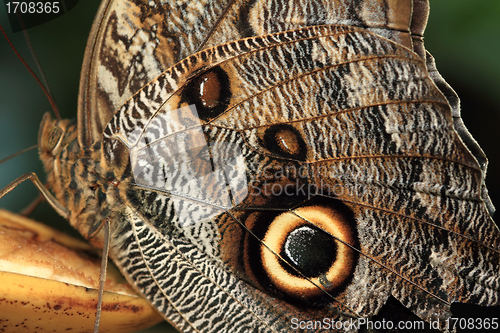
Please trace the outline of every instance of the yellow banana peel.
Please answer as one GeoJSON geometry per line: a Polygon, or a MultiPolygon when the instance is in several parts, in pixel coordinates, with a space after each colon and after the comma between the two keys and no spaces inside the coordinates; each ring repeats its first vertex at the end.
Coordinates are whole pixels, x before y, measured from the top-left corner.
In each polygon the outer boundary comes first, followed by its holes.
{"type": "MultiPolygon", "coordinates": [[[[88,244],[39,223],[0,209],[0,332],[93,332],[98,292],[100,260],[95,254],[95,250],[88,244]]],[[[164,319],[127,284],[117,270],[110,267],[107,274],[99,332],[133,332],[154,325],[164,319]]]]}

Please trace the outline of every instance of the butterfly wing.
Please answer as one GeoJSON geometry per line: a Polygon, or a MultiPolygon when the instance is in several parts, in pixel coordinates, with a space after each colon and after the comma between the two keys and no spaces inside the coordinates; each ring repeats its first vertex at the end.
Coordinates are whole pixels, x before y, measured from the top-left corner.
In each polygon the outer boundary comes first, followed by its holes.
{"type": "Polygon", "coordinates": [[[312,25],[339,24],[363,27],[415,50],[423,55],[421,38],[427,17],[427,6],[425,1],[392,1],[384,6],[378,6],[371,1],[363,1],[355,4],[348,1],[304,1],[298,2],[260,1],[252,3],[224,0],[201,1],[194,3],[175,1],[160,3],[145,1],[119,1],[107,0],[102,2],[90,33],[81,75],[78,108],[79,142],[81,146],[87,147],[101,140],[103,130],[115,112],[138,90],[180,60],[205,47],[215,46],[246,37],[258,36],[312,25]]]}
{"type": "Polygon", "coordinates": [[[168,68],[195,51],[226,6],[227,1],[209,1],[189,4],[181,1],[171,1],[162,4],[144,1],[118,1],[108,0],[102,2],[94,22],[89,38],[82,70],[78,109],[79,141],[82,146],[89,146],[102,139],[102,132],[117,109],[137,91],[168,68]]]}
{"type": "Polygon", "coordinates": [[[237,2],[209,1],[190,5],[180,2],[166,4],[105,2],[102,6],[91,35],[83,73],[79,113],[80,143],[89,144],[104,139],[104,168],[109,168],[130,188],[122,194],[115,218],[113,257],[127,277],[180,331],[241,330],[288,331],[293,318],[308,319],[366,317],[376,314],[391,295],[423,319],[447,318],[451,301],[498,305],[498,230],[486,210],[483,184],[484,156],[460,122],[458,101],[425,53],[421,39],[427,16],[427,1],[392,2],[384,7],[369,1],[351,2],[237,2]],[[339,27],[299,28],[318,24],[344,24],[362,27],[377,34],[339,27]],[[195,56],[187,57],[200,48],[209,48],[195,56]],[[317,244],[321,244],[332,251],[322,251],[317,244]],[[318,259],[317,253],[332,253],[318,259]],[[270,33],[274,35],[241,40],[270,33]],[[298,29],[288,33],[278,33],[287,29],[298,29]]]}
{"type": "Polygon", "coordinates": [[[133,96],[112,119],[104,133],[105,158],[108,164],[124,161],[122,178],[131,184],[125,200],[127,219],[121,221],[116,233],[113,256],[125,275],[182,331],[260,328],[264,331],[287,331],[294,318],[308,319],[366,317],[375,315],[391,295],[420,317],[428,321],[448,318],[451,301],[471,302],[486,305],[498,304],[499,232],[481,199],[482,169],[454,130],[450,106],[427,73],[425,62],[409,49],[360,29],[334,26],[320,26],[238,41],[208,49],[179,62],[133,96]]]}

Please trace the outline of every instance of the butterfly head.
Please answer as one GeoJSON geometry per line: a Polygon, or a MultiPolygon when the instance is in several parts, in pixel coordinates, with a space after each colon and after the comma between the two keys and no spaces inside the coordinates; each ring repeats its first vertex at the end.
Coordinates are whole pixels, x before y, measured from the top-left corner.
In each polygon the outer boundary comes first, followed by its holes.
{"type": "Polygon", "coordinates": [[[66,120],[59,121],[51,119],[50,113],[46,113],[44,116],[40,126],[38,139],[39,147],[39,152],[42,157],[44,161],[48,160],[52,157],[56,156],[60,153],[62,148],[64,144],[67,140],[66,134],[68,129],[68,121],[66,120]]]}

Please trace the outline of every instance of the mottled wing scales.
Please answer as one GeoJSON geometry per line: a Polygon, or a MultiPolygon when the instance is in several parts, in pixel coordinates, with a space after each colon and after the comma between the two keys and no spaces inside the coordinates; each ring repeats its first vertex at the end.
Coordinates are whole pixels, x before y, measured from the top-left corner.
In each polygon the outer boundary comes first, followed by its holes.
{"type": "Polygon", "coordinates": [[[391,294],[424,320],[448,318],[450,301],[466,301],[486,305],[499,304],[498,275],[500,235],[481,200],[482,171],[455,131],[448,103],[429,77],[424,62],[408,49],[356,28],[315,27],[230,43],[200,52],[178,63],[134,95],[115,115],[104,132],[105,157],[109,164],[118,157],[131,163],[129,181],[133,191],[128,193],[132,218],[123,221],[126,232],[120,238],[131,258],[124,258],[119,250],[115,255],[133,282],[138,274],[154,285],[138,288],[179,327],[187,330],[204,328],[214,320],[206,311],[207,299],[220,299],[231,312],[234,306],[247,315],[227,317],[215,331],[230,327],[254,327],[279,331],[285,329],[291,313],[301,313],[301,318],[341,317],[341,311],[357,316],[375,316],[391,294]],[[244,253],[258,234],[259,215],[298,212],[292,205],[304,205],[319,198],[333,203],[341,201],[354,215],[359,254],[351,279],[339,289],[324,291],[330,305],[309,312],[299,305],[276,298],[265,301],[264,293],[282,295],[265,284],[246,262],[258,253],[244,253]],[[233,178],[222,172],[211,180],[190,184],[185,168],[193,163],[200,167],[214,160],[213,154],[222,151],[221,155],[243,158],[246,177],[242,179],[236,161],[233,178]],[[223,101],[208,108],[194,102],[197,92],[189,89],[198,78],[210,77],[211,73],[218,77],[217,86],[231,91],[223,101]],[[322,191],[306,199],[290,196],[272,198],[250,192],[253,180],[261,191],[268,184],[314,185],[322,191]],[[270,133],[279,136],[280,130],[298,136],[289,151],[267,145],[270,133]],[[264,170],[278,170],[284,166],[307,166],[307,177],[266,175],[264,170]],[[162,295],[184,293],[193,289],[193,298],[165,301],[162,295]],[[271,301],[269,317],[263,316],[255,305],[271,301]],[[163,270],[173,262],[183,267],[172,277],[163,270]],[[206,281],[207,289],[203,290],[189,281],[206,281]],[[173,158],[172,148],[176,144],[183,153],[173,158]],[[241,195],[244,184],[248,186],[247,197],[241,195]],[[121,143],[128,148],[124,151],[115,150],[121,143]],[[227,281],[214,283],[216,278],[226,277],[227,281]],[[230,150],[226,144],[232,144],[240,150],[230,150]],[[189,277],[186,281],[178,279],[178,274],[189,277]],[[295,144],[306,151],[294,151],[295,144]],[[231,186],[231,179],[241,180],[231,186]],[[263,319],[269,326],[259,326],[263,319]],[[117,152],[130,154],[116,157],[117,152]],[[228,194],[221,202],[221,193],[228,194]]]}
{"type": "MultiPolygon", "coordinates": [[[[262,293],[248,286],[245,282],[238,279],[229,271],[225,270],[217,261],[204,255],[196,244],[161,233],[159,229],[150,227],[137,213],[130,212],[129,223],[123,226],[114,251],[118,254],[114,261],[125,271],[130,282],[136,285],[144,296],[181,332],[219,332],[223,331],[240,332],[273,332],[286,331],[290,318],[277,311],[269,311],[264,305],[268,302],[262,293]],[[257,298],[261,302],[254,302],[257,298]]],[[[203,235],[213,241],[210,237],[216,235],[203,235]]]]}
{"type": "Polygon", "coordinates": [[[102,139],[103,130],[113,115],[133,94],[180,60],[195,52],[228,3],[226,0],[174,1],[117,1],[109,0],[102,2],[90,35],[83,67],[80,87],[78,113],[79,129],[79,141],[81,145],[88,146],[102,139]]]}
{"type": "Polygon", "coordinates": [[[425,57],[421,38],[428,14],[427,1],[413,0],[401,1],[397,0],[383,1],[364,0],[359,2],[306,0],[297,2],[276,0],[249,2],[223,0],[175,1],[118,1],[108,0],[102,2],[91,32],[82,71],[78,108],[79,140],[80,146],[89,146],[101,139],[103,130],[116,111],[136,92],[167,69],[201,48],[219,45],[243,38],[269,34],[314,25],[346,25],[362,27],[416,51],[421,57],[425,57]]]}

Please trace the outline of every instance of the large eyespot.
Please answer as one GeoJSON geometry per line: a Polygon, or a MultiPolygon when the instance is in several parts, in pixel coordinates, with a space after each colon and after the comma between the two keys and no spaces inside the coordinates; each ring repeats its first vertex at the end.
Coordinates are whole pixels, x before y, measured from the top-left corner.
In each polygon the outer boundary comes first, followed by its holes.
{"type": "Polygon", "coordinates": [[[349,245],[354,246],[355,242],[351,228],[343,216],[331,208],[318,206],[300,207],[293,212],[286,212],[276,217],[270,225],[263,240],[261,248],[261,258],[263,267],[272,283],[280,290],[296,297],[306,296],[310,297],[322,295],[322,291],[318,287],[328,290],[338,288],[352,274],[356,253],[349,245]],[[280,254],[280,258],[275,254],[280,254]]]}
{"type": "Polygon", "coordinates": [[[208,121],[216,117],[226,110],[231,96],[229,79],[226,73],[219,67],[214,67],[191,80],[182,93],[182,100],[187,103],[196,105],[200,119],[208,121]]]}
{"type": "Polygon", "coordinates": [[[291,299],[314,302],[329,298],[327,296],[344,290],[351,278],[355,268],[358,256],[356,249],[358,244],[352,213],[344,205],[335,203],[331,205],[322,203],[315,203],[273,216],[267,214],[255,219],[254,234],[261,239],[260,243],[248,240],[246,250],[247,268],[251,270],[251,275],[262,286],[267,289],[274,290],[280,294],[291,299]],[[267,218],[272,218],[266,227],[262,227],[261,223],[266,223],[267,218]]]}
{"type": "Polygon", "coordinates": [[[264,146],[271,152],[280,156],[301,160],[305,160],[307,153],[307,147],[300,132],[292,126],[285,124],[281,124],[267,128],[263,137],[264,146]]]}

